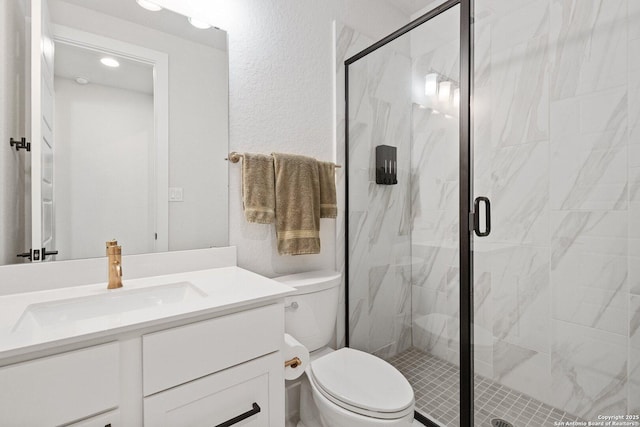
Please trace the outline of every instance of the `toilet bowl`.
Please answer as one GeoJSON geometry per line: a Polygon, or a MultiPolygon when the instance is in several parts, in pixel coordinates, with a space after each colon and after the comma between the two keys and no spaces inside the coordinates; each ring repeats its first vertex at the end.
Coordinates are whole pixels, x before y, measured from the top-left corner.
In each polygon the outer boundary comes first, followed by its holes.
{"type": "Polygon", "coordinates": [[[296,293],[285,299],[285,330],[310,350],[310,364],[306,368],[302,380],[300,403],[300,421],[297,427],[372,427],[376,426],[407,427],[412,425],[414,409],[414,395],[411,386],[401,373],[386,361],[367,353],[349,348],[334,350],[328,347],[334,332],[341,274],[330,271],[317,271],[280,277],[275,279],[296,289],[296,293]]]}

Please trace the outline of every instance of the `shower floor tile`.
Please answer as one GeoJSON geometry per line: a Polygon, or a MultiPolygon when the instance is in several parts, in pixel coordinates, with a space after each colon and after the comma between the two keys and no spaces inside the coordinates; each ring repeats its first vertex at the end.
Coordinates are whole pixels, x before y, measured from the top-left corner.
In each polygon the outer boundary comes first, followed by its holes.
{"type": "MultiPolygon", "coordinates": [[[[416,405],[416,410],[444,427],[452,427],[459,426],[459,370],[457,366],[415,348],[411,348],[389,359],[389,362],[405,375],[414,389],[416,405]]],[[[578,417],[547,405],[526,395],[476,374],[475,379],[475,427],[492,427],[491,420],[497,417],[509,422],[515,427],[552,427],[556,421],[585,421],[578,417]]]]}

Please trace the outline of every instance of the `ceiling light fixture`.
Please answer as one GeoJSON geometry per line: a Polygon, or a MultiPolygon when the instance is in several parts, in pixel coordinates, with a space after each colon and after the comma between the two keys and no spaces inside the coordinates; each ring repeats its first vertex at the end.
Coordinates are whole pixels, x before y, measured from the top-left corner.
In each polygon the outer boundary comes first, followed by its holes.
{"type": "Polygon", "coordinates": [[[104,57],[100,59],[100,62],[107,67],[116,68],[120,66],[119,60],[118,62],[116,59],[109,57],[104,57]]]}
{"type": "Polygon", "coordinates": [[[212,27],[213,26],[205,22],[189,17],[188,20],[189,21],[191,25],[199,29],[208,29],[212,27]]]}
{"type": "Polygon", "coordinates": [[[137,0],[135,1],[139,4],[138,5],[147,10],[152,11],[159,11],[163,9],[163,8],[154,3],[147,0],[137,0]]]}
{"type": "Polygon", "coordinates": [[[437,81],[438,75],[435,73],[430,73],[425,76],[425,95],[428,96],[433,96],[437,94],[437,81]]]}
{"type": "Polygon", "coordinates": [[[80,85],[87,85],[90,81],[86,78],[78,76],[78,77],[75,78],[75,82],[80,85]]]}
{"type": "Polygon", "coordinates": [[[449,81],[444,81],[439,84],[438,93],[438,97],[440,101],[444,102],[449,101],[451,93],[452,83],[449,81]]]}

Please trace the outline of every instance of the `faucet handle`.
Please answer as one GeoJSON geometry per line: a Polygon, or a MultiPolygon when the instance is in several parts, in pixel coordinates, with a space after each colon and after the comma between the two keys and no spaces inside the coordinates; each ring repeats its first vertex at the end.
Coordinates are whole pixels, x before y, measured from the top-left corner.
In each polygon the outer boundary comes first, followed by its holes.
{"type": "Polygon", "coordinates": [[[119,247],[117,243],[117,240],[113,239],[114,240],[107,241],[106,244],[106,253],[107,255],[116,254],[119,247]]]}

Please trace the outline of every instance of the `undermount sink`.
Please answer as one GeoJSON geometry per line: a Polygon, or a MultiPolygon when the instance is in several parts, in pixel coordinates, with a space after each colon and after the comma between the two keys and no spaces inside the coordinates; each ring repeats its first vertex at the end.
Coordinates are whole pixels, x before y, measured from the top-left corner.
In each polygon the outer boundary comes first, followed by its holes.
{"type": "Polygon", "coordinates": [[[125,289],[111,290],[101,294],[32,304],[27,307],[14,327],[12,331],[36,330],[41,329],[54,328],[82,321],[98,320],[113,315],[129,313],[140,310],[188,302],[198,300],[208,295],[188,281],[129,290],[125,289]]]}

